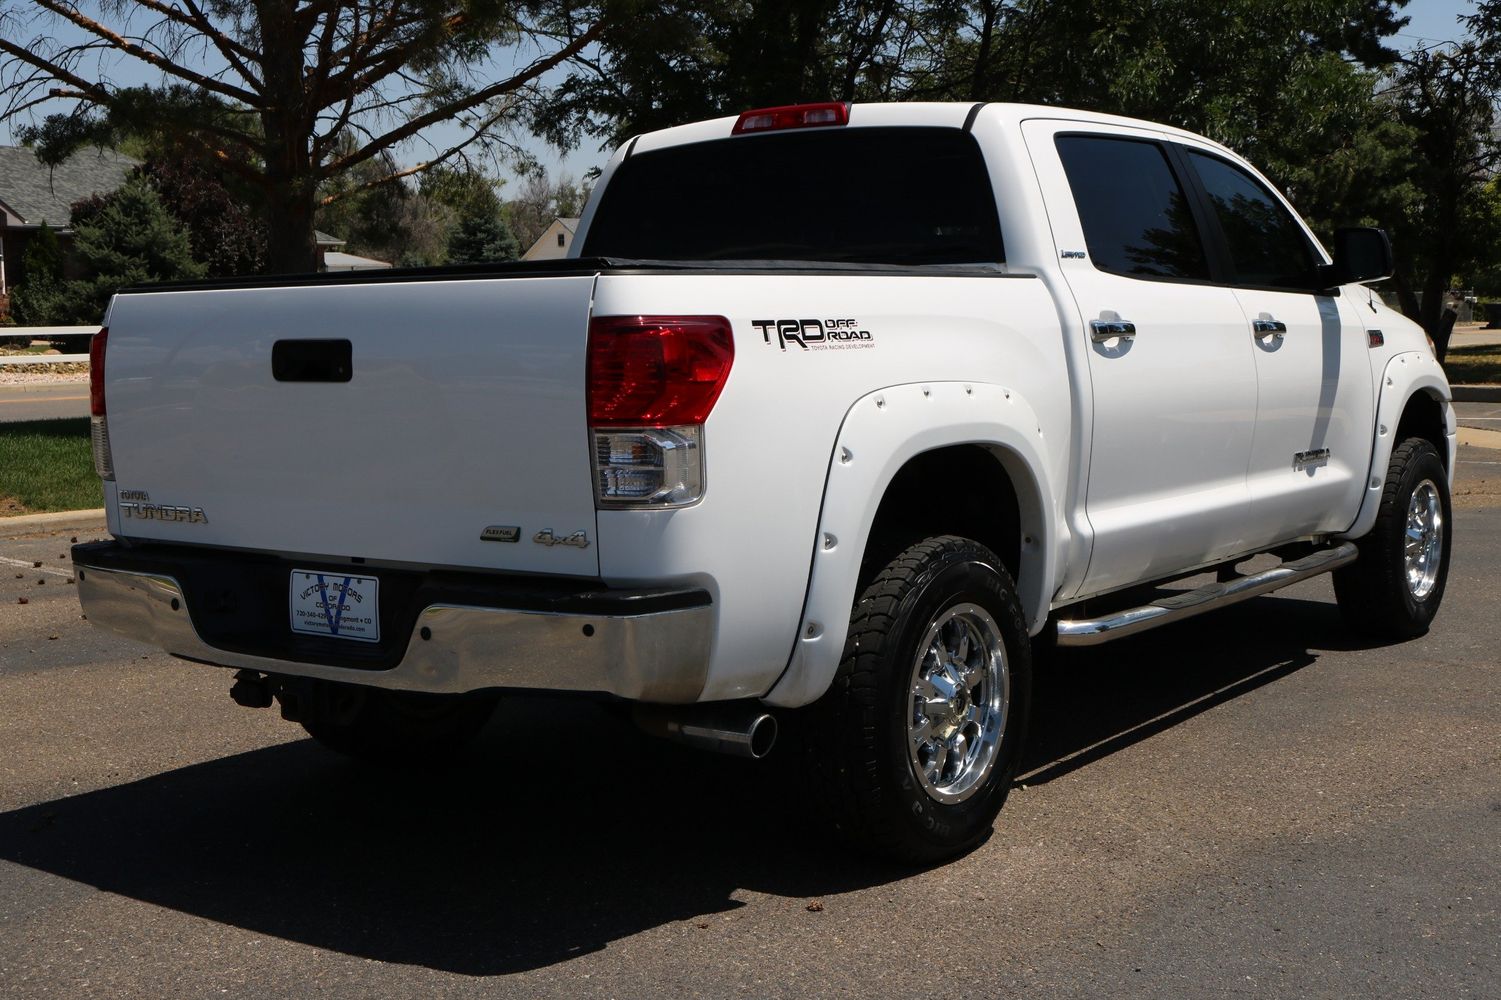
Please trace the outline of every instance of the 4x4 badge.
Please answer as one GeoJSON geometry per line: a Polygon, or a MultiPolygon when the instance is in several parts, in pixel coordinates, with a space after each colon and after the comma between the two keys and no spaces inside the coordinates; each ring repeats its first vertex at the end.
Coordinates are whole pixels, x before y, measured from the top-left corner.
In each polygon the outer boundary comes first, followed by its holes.
{"type": "Polygon", "coordinates": [[[533,542],[550,547],[561,545],[574,547],[582,549],[590,545],[586,531],[579,530],[565,537],[556,536],[551,529],[543,529],[533,536],[533,542]]]}

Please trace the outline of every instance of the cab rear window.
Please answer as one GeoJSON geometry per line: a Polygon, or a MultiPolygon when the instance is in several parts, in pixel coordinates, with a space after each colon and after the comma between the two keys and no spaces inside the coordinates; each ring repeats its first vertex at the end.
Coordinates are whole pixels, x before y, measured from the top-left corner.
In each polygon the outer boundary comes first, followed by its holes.
{"type": "Polygon", "coordinates": [[[618,169],[606,188],[582,249],[583,256],[682,261],[719,260],[774,260],[918,265],[1004,262],[1004,249],[993,193],[978,144],[970,134],[954,128],[843,128],[736,137],[631,155],[618,169]]]}

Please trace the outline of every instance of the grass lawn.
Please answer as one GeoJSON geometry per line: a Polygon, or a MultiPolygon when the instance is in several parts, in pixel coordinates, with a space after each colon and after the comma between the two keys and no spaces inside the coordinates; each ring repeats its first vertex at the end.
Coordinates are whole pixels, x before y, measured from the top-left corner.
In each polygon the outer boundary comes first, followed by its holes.
{"type": "Polygon", "coordinates": [[[1501,383],[1501,344],[1450,349],[1442,365],[1451,384],[1472,384],[1501,383]]]}
{"type": "Polygon", "coordinates": [[[7,423],[0,423],[0,516],[42,512],[99,508],[103,506],[102,486],[93,469],[89,418],[77,418],[7,423]]]}

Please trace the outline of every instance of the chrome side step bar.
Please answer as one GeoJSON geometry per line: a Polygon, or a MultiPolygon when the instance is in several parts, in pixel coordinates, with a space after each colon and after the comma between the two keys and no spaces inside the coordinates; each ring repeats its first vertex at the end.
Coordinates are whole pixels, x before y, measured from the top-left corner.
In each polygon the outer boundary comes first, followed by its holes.
{"type": "Polygon", "coordinates": [[[1057,642],[1059,646],[1093,646],[1192,617],[1202,613],[1255,597],[1339,568],[1356,560],[1358,552],[1354,542],[1345,542],[1337,546],[1320,550],[1295,561],[1225,582],[1211,583],[1199,588],[1100,618],[1058,622],[1057,642]]]}

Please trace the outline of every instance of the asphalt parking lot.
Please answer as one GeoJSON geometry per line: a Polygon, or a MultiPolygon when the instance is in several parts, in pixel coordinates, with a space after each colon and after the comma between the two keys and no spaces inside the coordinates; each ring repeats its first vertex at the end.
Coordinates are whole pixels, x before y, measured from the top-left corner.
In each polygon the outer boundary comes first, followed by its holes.
{"type": "Polygon", "coordinates": [[[504,705],[471,758],[441,775],[368,770],[326,753],[273,713],[234,706],[226,671],[180,662],[93,629],[81,619],[65,556],[71,537],[98,537],[95,524],[0,539],[0,994],[7,998],[109,996],[748,996],[1501,997],[1501,489],[1501,451],[1463,447],[1456,491],[1456,545],[1445,605],[1430,635],[1397,647],[1352,641],[1321,579],[1165,630],[1061,658],[1040,680],[1026,772],[988,844],[949,865],[914,873],[851,858],[819,837],[789,786],[789,762],[745,763],[657,743],[590,702],[526,698],[504,705]]]}

